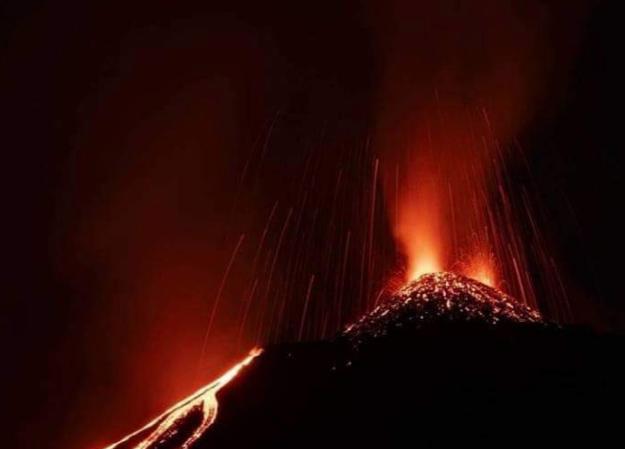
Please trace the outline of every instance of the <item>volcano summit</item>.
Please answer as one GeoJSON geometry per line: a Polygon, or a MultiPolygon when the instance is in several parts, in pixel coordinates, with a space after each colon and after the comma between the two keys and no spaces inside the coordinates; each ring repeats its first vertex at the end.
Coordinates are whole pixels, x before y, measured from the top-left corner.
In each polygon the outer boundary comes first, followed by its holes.
{"type": "Polygon", "coordinates": [[[386,299],[371,312],[345,330],[344,335],[354,338],[379,337],[400,328],[426,326],[442,322],[470,322],[496,325],[500,323],[540,323],[542,319],[538,313],[501,292],[477,281],[463,276],[447,272],[440,272],[423,275],[400,289],[397,293],[386,299]]]}
{"type": "Polygon", "coordinates": [[[609,411],[621,406],[625,398],[622,379],[625,372],[616,356],[623,348],[623,339],[586,330],[546,324],[538,313],[497,290],[462,276],[446,272],[425,275],[397,291],[331,341],[307,342],[275,345],[256,351],[214,383],[190,396],[141,429],[109,447],[115,449],[193,449],[263,447],[372,447],[443,446],[460,443],[502,446],[512,442],[570,444],[586,437],[596,443],[614,432],[615,415],[609,411]]]}

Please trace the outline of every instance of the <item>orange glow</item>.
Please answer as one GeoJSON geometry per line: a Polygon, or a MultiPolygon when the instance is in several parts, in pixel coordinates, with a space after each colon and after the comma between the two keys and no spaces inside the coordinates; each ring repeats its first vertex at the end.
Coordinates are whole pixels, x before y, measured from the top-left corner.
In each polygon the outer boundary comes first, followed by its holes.
{"type": "Polygon", "coordinates": [[[496,275],[495,264],[493,258],[482,254],[477,254],[471,261],[464,273],[468,277],[472,278],[492,287],[496,287],[496,283],[497,279],[496,275]]]}
{"type": "Polygon", "coordinates": [[[119,441],[108,446],[103,449],[112,449],[127,442],[145,432],[149,432],[148,436],[132,447],[136,449],[145,449],[175,433],[175,424],[185,417],[195,409],[200,409],[202,413],[202,421],[191,435],[180,445],[181,449],[188,449],[213,423],[217,417],[218,403],[215,395],[238,374],[242,369],[250,364],[252,360],[262,353],[262,348],[253,348],[247,357],[233,367],[216,380],[208,385],[201,388],[186,398],[176,404],[138,430],[128,435],[119,441]]]}
{"type": "Polygon", "coordinates": [[[419,279],[418,278],[425,274],[438,272],[442,269],[433,251],[429,251],[426,248],[422,251],[417,251],[414,258],[411,263],[407,272],[408,281],[419,279]]]}
{"type": "Polygon", "coordinates": [[[441,271],[443,267],[442,255],[443,251],[442,225],[438,197],[438,190],[434,179],[430,178],[423,181],[406,189],[400,201],[399,208],[398,222],[396,223],[395,234],[407,259],[406,281],[414,280],[424,274],[441,271]]]}

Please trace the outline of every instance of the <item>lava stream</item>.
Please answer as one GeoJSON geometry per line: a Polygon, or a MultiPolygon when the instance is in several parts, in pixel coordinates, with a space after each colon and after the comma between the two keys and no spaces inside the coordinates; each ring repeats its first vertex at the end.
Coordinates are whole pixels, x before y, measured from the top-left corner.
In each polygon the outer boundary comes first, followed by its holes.
{"type": "Polygon", "coordinates": [[[148,436],[131,447],[135,449],[146,449],[153,445],[166,440],[176,434],[176,424],[185,418],[196,409],[201,410],[202,418],[200,423],[190,436],[180,445],[181,449],[187,449],[212,425],[216,418],[218,407],[218,402],[215,395],[227,384],[245,367],[249,365],[253,360],[263,352],[262,348],[254,348],[249,353],[246,358],[234,366],[220,377],[208,385],[201,388],[186,398],[176,404],[138,430],[128,435],[119,441],[108,446],[103,449],[114,449],[156,426],[155,430],[151,431],[148,436]]]}

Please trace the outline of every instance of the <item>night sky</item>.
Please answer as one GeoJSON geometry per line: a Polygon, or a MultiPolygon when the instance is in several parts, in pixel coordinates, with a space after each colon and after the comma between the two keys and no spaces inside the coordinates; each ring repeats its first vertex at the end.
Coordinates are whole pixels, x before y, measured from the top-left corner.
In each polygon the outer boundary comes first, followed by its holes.
{"type": "MultiPolygon", "coordinates": [[[[238,358],[253,335],[238,336],[234,323],[241,308],[237,286],[249,277],[255,246],[273,206],[280,224],[294,206],[293,221],[306,223],[304,241],[312,248],[326,244],[315,226],[333,215],[355,238],[365,237],[366,210],[358,206],[366,180],[348,167],[365,164],[356,154],[389,156],[410,138],[410,131],[428,111],[435,91],[488,107],[497,136],[505,143],[521,147],[530,175],[513,160],[508,170],[519,184],[530,184],[548,250],[557,263],[571,300],[572,322],[618,332],[625,330],[621,252],[623,238],[620,104],[616,104],[622,81],[615,78],[619,59],[616,2],[580,1],[305,2],[262,2],[254,6],[231,2],[38,2],[5,0],[0,8],[0,104],[2,109],[4,310],[1,323],[7,447],[96,449],[140,424],[238,358]],[[210,307],[240,234],[246,239],[224,290],[201,379],[195,374],[210,307]],[[336,211],[323,200],[332,194],[338,165],[344,166],[345,203],[336,211]],[[302,196],[312,205],[298,216],[302,196]],[[314,185],[309,196],[302,194],[302,184],[314,185]]],[[[377,218],[375,283],[391,271],[395,246],[383,211],[377,218]]],[[[311,250],[300,271],[335,265],[311,250]]],[[[276,258],[276,279],[291,276],[289,261],[276,258]]],[[[358,276],[347,274],[347,285],[356,285],[358,276]]]]}

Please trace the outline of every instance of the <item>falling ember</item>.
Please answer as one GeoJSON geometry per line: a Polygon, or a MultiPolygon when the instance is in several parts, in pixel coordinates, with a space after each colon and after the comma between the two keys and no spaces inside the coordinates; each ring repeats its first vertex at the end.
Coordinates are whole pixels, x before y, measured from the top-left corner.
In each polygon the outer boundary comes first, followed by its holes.
{"type": "MultiPolygon", "coordinates": [[[[518,223],[508,207],[505,151],[492,133],[486,112],[479,113],[466,111],[454,104],[439,105],[439,109],[445,109],[447,119],[434,126],[421,125],[425,130],[417,131],[414,137],[414,145],[405,145],[398,156],[391,156],[389,162],[395,162],[395,178],[392,184],[387,182],[385,190],[388,200],[394,203],[393,226],[394,236],[405,261],[404,282],[411,282],[425,274],[446,271],[456,272],[490,286],[504,285],[510,286],[510,266],[514,260],[524,260],[519,242],[518,223]]],[[[520,289],[515,283],[509,293],[517,294],[520,289]]],[[[527,302],[526,295],[518,295],[523,302],[527,302]]],[[[520,270],[526,272],[525,262],[520,270]]],[[[524,285],[528,280],[522,279],[524,285]]]]}
{"type": "Polygon", "coordinates": [[[141,449],[158,448],[172,440],[181,438],[179,429],[184,426],[184,422],[188,420],[193,422],[193,415],[200,413],[201,421],[177,445],[182,449],[189,449],[215,421],[218,408],[217,393],[235,377],[243,368],[247,366],[264,351],[260,348],[253,348],[247,357],[233,367],[212,383],[202,388],[176,404],[141,428],[109,446],[104,449],[117,449],[126,448],[141,449]]]}

